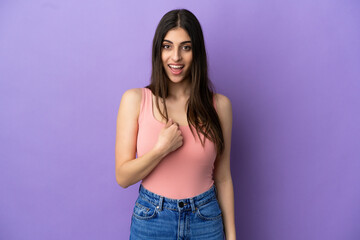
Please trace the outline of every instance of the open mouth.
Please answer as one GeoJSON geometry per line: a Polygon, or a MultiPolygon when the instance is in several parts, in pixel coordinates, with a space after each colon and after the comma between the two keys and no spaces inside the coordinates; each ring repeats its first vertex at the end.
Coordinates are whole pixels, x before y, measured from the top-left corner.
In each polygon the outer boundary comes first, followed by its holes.
{"type": "Polygon", "coordinates": [[[168,65],[170,69],[173,74],[177,75],[181,73],[184,67],[184,65],[174,65],[170,64],[168,65]]]}

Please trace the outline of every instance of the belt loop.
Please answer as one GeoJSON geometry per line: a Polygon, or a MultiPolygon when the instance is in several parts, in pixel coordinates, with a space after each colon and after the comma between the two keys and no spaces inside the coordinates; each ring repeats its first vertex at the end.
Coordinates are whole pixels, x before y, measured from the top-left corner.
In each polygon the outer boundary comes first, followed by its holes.
{"type": "Polygon", "coordinates": [[[163,201],[164,197],[162,196],[160,196],[159,203],[159,205],[157,207],[159,211],[162,211],[163,207],[163,201]]]}
{"type": "Polygon", "coordinates": [[[190,201],[192,212],[195,213],[196,209],[195,205],[194,200],[193,198],[190,198],[190,201]]]}

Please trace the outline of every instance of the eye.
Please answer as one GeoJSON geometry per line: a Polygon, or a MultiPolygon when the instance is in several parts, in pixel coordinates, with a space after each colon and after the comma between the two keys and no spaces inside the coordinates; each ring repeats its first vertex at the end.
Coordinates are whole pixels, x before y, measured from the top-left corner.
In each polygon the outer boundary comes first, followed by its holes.
{"type": "Polygon", "coordinates": [[[187,51],[191,50],[191,46],[186,46],[188,45],[184,46],[183,45],[183,49],[186,51],[187,51]]]}
{"type": "Polygon", "coordinates": [[[170,45],[165,44],[161,46],[163,47],[161,48],[168,49],[170,48],[170,45]]]}

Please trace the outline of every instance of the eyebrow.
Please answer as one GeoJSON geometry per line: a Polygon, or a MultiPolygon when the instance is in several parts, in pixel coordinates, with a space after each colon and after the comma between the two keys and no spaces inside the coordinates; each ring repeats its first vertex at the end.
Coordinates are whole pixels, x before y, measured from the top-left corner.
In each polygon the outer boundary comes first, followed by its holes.
{"type": "MultiPolygon", "coordinates": [[[[191,43],[191,41],[184,41],[179,44],[182,44],[191,43]]],[[[169,43],[173,44],[173,42],[165,39],[162,41],[166,42],[170,42],[169,43]]]]}

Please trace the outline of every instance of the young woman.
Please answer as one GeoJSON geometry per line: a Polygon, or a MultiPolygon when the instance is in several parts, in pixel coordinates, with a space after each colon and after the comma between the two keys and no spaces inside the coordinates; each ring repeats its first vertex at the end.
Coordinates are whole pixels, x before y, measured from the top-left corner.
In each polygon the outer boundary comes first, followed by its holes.
{"type": "Polygon", "coordinates": [[[235,239],[234,206],[234,197],[230,166],[230,154],[232,123],[232,109],[230,100],[224,95],[214,93],[207,73],[207,60],[202,30],[197,18],[189,11],[184,9],[178,9],[166,13],[158,24],[153,41],[151,84],[143,88],[129,89],[123,94],[118,112],[116,142],[116,179],[119,185],[125,188],[142,180],[139,190],[139,196],[135,203],[130,232],[130,239],[154,240],[165,239],[203,239],[210,240],[231,239],[235,239]]]}

